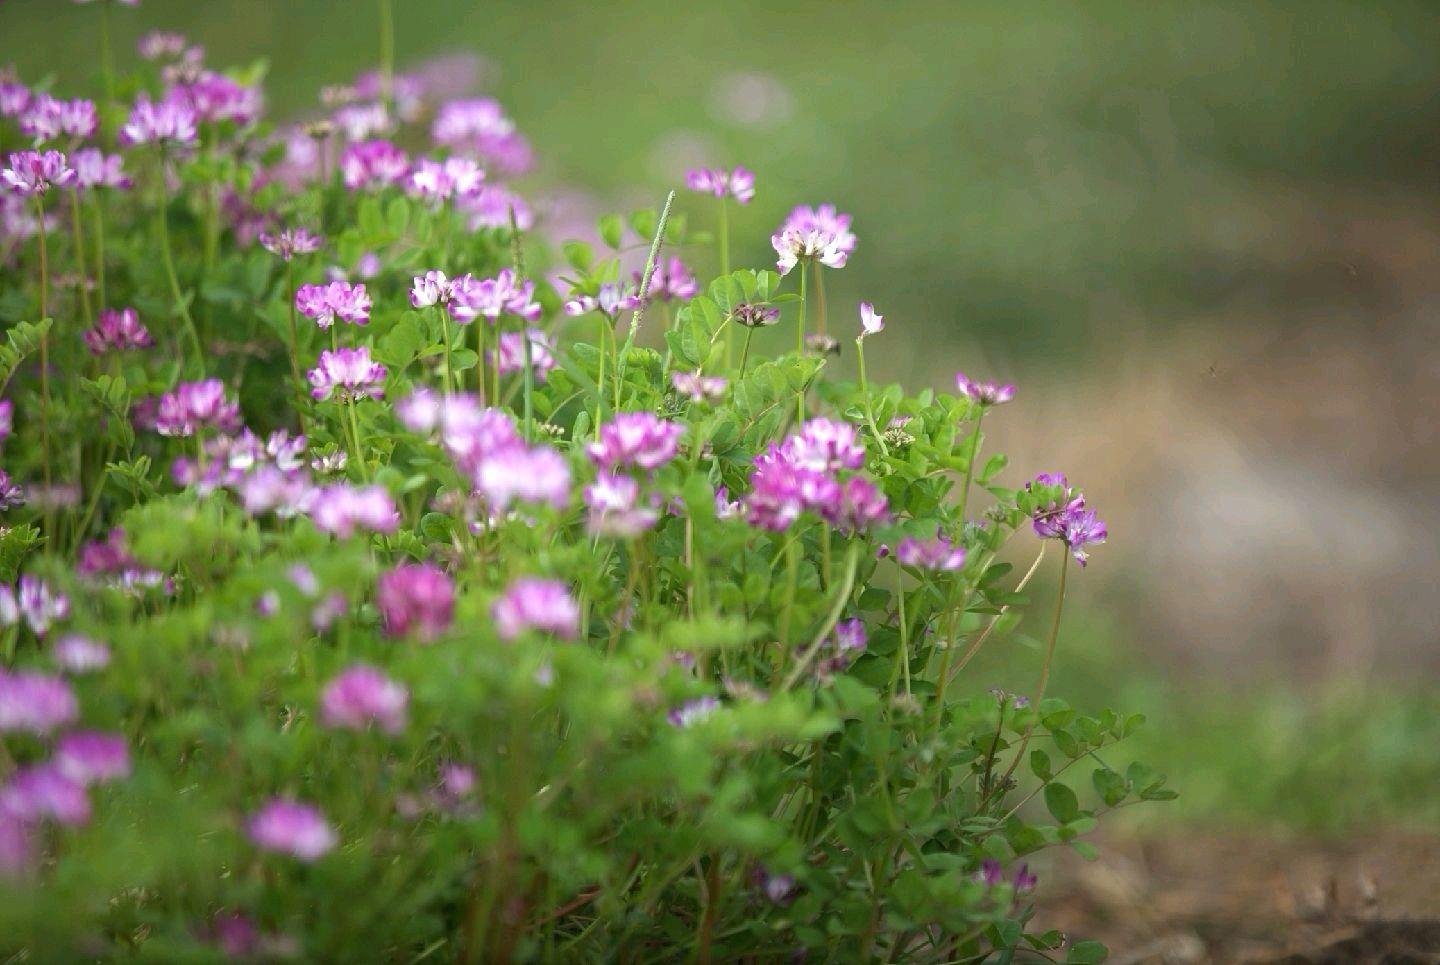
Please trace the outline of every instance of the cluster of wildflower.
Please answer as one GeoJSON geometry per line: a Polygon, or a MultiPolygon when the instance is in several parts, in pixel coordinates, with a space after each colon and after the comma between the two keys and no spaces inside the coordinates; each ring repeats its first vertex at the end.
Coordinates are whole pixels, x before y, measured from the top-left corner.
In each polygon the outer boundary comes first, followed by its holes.
{"type": "Polygon", "coordinates": [[[746,502],[747,518],[752,525],[775,531],[787,530],[805,511],[815,512],[836,528],[848,532],[864,532],[889,520],[888,500],[875,484],[862,475],[842,475],[847,471],[862,468],[866,453],[852,424],[821,418],[807,421],[800,430],[756,459],[751,478],[751,493],[746,502]]]}
{"type": "Polygon", "coordinates": [[[1044,473],[1025,485],[1022,507],[1028,509],[1035,534],[1043,539],[1057,539],[1063,542],[1079,565],[1085,566],[1090,558],[1086,546],[1106,542],[1109,528],[1092,509],[1087,508],[1084,495],[1071,488],[1064,474],[1044,473]]]}
{"type": "Polygon", "coordinates": [[[353,284],[337,280],[324,285],[314,284],[301,285],[295,292],[295,309],[306,317],[312,319],[321,330],[327,330],[338,320],[359,326],[369,325],[372,300],[363,283],[353,284]]]}
{"type": "Polygon", "coordinates": [[[148,426],[161,435],[173,437],[191,437],[208,428],[224,432],[234,432],[240,428],[240,413],[238,403],[227,397],[224,383],[218,379],[206,379],[201,381],[181,383],[175,390],[160,397],[148,426]]]}
{"type": "Polygon", "coordinates": [[[693,191],[712,195],[717,198],[732,198],[742,205],[747,204],[753,199],[755,192],[755,177],[752,171],[737,166],[733,169],[707,168],[693,169],[686,172],[686,184],[693,191]]]}
{"type": "Polygon", "coordinates": [[[488,98],[453,100],[441,106],[432,122],[431,136],[437,143],[457,152],[467,153],[509,175],[523,174],[533,164],[533,154],[528,142],[518,131],[513,121],[506,116],[498,102],[488,98]]]}
{"type": "MultiPolygon", "coordinates": [[[[65,730],[54,737],[47,760],[24,764],[10,772],[0,788],[0,875],[15,877],[31,869],[37,860],[36,844],[44,824],[75,826],[88,824],[92,811],[88,788],[128,777],[131,769],[130,752],[123,737],[95,730],[65,730]]],[[[0,670],[0,739],[11,734],[23,734],[45,741],[79,720],[80,705],[69,683],[60,678],[36,672],[0,670]]]]}
{"type": "Polygon", "coordinates": [[[173,585],[162,572],[142,564],[130,551],[126,534],[123,528],[115,526],[104,539],[86,542],[79,550],[76,572],[83,582],[105,586],[131,593],[137,593],[158,588],[173,592],[173,585]]]}
{"type": "Polygon", "coordinates": [[[579,608],[565,584],[556,580],[526,577],[515,580],[494,603],[491,609],[491,616],[498,634],[503,641],[515,641],[528,632],[546,633],[564,639],[573,639],[579,632],[579,608]]]}
{"type": "Polygon", "coordinates": [[[459,324],[468,324],[482,317],[493,323],[507,314],[529,321],[539,318],[542,308],[535,300],[535,285],[533,281],[519,279],[511,269],[503,269],[493,278],[476,279],[470,273],[451,279],[443,272],[434,269],[414,278],[410,296],[411,304],[416,308],[442,306],[459,324]]]}
{"type": "Polygon", "coordinates": [[[154,340],[147,328],[140,322],[136,310],[132,308],[117,309],[105,309],[101,311],[93,328],[83,333],[84,340],[91,353],[98,356],[110,351],[125,351],[153,347],[154,340]]]}
{"type": "Polygon", "coordinates": [[[833,205],[822,205],[817,208],[797,205],[772,236],[771,243],[777,255],[777,270],[783,275],[787,274],[800,263],[814,261],[826,267],[837,269],[844,267],[856,244],[856,236],[850,231],[851,217],[847,214],[840,214],[833,205]]]}
{"type": "Polygon", "coordinates": [[[38,637],[44,637],[55,623],[65,620],[70,614],[70,600],[64,593],[53,590],[47,582],[29,575],[22,575],[15,586],[0,585],[0,626],[13,626],[23,623],[38,637]]]}

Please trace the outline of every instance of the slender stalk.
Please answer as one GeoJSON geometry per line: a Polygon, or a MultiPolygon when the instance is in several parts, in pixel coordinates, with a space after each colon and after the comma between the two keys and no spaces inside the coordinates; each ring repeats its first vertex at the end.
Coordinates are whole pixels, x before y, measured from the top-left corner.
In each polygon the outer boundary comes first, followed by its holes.
{"type": "Polygon", "coordinates": [[[453,343],[450,315],[447,306],[441,305],[442,331],[445,344],[445,377],[444,394],[448,397],[453,393],[455,386],[452,357],[453,353],[452,347],[453,343]]]}
{"type": "Polygon", "coordinates": [[[827,304],[824,281],[824,270],[817,266],[815,271],[816,279],[817,325],[817,330],[820,335],[827,335],[827,304]]]}
{"type": "Polygon", "coordinates": [[[80,210],[81,204],[79,190],[72,187],[70,194],[71,227],[75,250],[76,265],[78,273],[77,290],[82,309],[82,317],[87,328],[91,327],[94,317],[88,287],[88,274],[86,262],[84,236],[80,210]]]}
{"type": "Polygon", "coordinates": [[[103,311],[108,305],[106,289],[105,242],[103,211],[99,189],[96,190],[92,212],[92,220],[95,237],[95,257],[98,303],[98,308],[103,311]]]}
{"type": "Polygon", "coordinates": [[[873,402],[868,389],[864,355],[864,343],[863,336],[856,338],[860,388],[865,401],[867,416],[872,434],[879,444],[883,455],[888,456],[888,447],[878,427],[874,413],[873,402]]]}
{"type": "Polygon", "coordinates": [[[782,689],[787,691],[798,682],[812,663],[822,648],[827,638],[836,625],[853,589],[859,557],[860,542],[853,542],[847,551],[844,574],[830,611],[811,645],[802,655],[785,679],[782,689]]]}
{"type": "Polygon", "coordinates": [[[596,313],[600,324],[599,339],[597,345],[599,352],[599,365],[597,383],[597,393],[596,412],[594,424],[597,429],[600,423],[605,392],[606,354],[607,350],[606,339],[606,334],[611,321],[602,313],[596,313]]]}
{"type": "MultiPolygon", "coordinates": [[[[799,316],[798,315],[796,350],[797,358],[804,358],[804,340],[806,328],[808,261],[801,261],[800,295],[799,316]]],[[[805,392],[803,388],[797,395],[797,426],[803,425],[805,418],[805,392]]]]}
{"type": "MultiPolygon", "coordinates": [[[[1061,570],[1052,625],[1048,640],[1046,652],[1036,693],[1033,699],[1033,706],[1038,717],[1047,687],[1060,626],[1066,589],[1066,579],[1068,572],[1069,554],[1061,553],[1061,570]]],[[[985,795],[981,802],[981,806],[987,803],[993,792],[1004,788],[1022,760],[1034,730],[1034,722],[1026,730],[1019,747],[1004,775],[985,795]]]]}
{"type": "Polygon", "coordinates": [[[292,263],[286,260],[286,285],[289,316],[289,351],[293,382],[298,402],[296,410],[301,434],[305,432],[303,409],[304,405],[304,383],[301,373],[298,356],[298,331],[297,312],[295,304],[295,289],[292,263]]]}
{"type": "Polygon", "coordinates": [[[379,21],[380,45],[380,78],[381,98],[388,107],[392,103],[395,56],[395,32],[392,0],[380,0],[379,21]]]}
{"type": "Polygon", "coordinates": [[[102,0],[100,16],[101,58],[101,68],[106,98],[107,108],[115,103],[115,89],[110,20],[112,0],[102,0]]]}
{"type": "MultiPolygon", "coordinates": [[[[40,413],[42,444],[43,478],[47,491],[51,485],[51,444],[49,426],[50,393],[49,382],[48,329],[40,335],[40,368],[41,400],[40,413]]],[[[39,321],[48,319],[48,286],[49,282],[48,259],[48,246],[43,203],[37,193],[35,202],[38,237],[39,271],[39,321]]],[[[50,510],[46,510],[46,534],[53,537],[50,510]]]]}
{"type": "MultiPolygon", "coordinates": [[[[728,198],[722,194],[719,200],[719,221],[718,240],[721,277],[727,277],[730,273],[729,236],[728,221],[728,198]]],[[[725,363],[727,371],[732,364],[733,354],[732,350],[733,342],[733,335],[727,331],[725,345],[725,363]]]]}
{"type": "MultiPolygon", "coordinates": [[[[524,424],[524,435],[527,441],[533,441],[534,435],[533,395],[534,387],[534,378],[531,337],[528,327],[522,324],[521,332],[522,336],[523,358],[522,389],[524,424]]],[[[526,273],[522,238],[515,209],[512,204],[509,208],[509,218],[511,233],[512,262],[517,284],[523,284],[526,273]]],[[[499,364],[499,353],[497,345],[496,360],[497,368],[499,364]]]]}
{"type": "Polygon", "coordinates": [[[744,379],[749,351],[751,338],[754,330],[753,327],[747,327],[740,360],[740,368],[739,370],[740,378],[744,379]]]}
{"type": "Polygon", "coordinates": [[[979,460],[980,450],[983,439],[981,432],[985,410],[982,406],[976,425],[974,435],[975,440],[968,461],[963,485],[961,498],[958,508],[958,515],[963,525],[976,464],[979,460]]]}
{"type": "MultiPolygon", "coordinates": [[[[985,629],[970,646],[962,658],[941,682],[941,692],[955,676],[961,672],[978,651],[1004,615],[1012,608],[1007,604],[1001,608],[1000,612],[994,615],[985,629]]],[[[1013,592],[1018,593],[1024,590],[1037,571],[1044,558],[1049,541],[1041,541],[1041,550],[1025,575],[1016,586],[1013,592]]]]}
{"type": "Polygon", "coordinates": [[[206,368],[204,354],[194,322],[181,291],[177,273],[175,269],[168,226],[168,198],[165,186],[164,156],[162,151],[158,172],[159,200],[156,213],[156,222],[162,258],[175,306],[183,322],[192,343],[196,363],[203,377],[206,368]]]}
{"type": "Polygon", "coordinates": [[[362,457],[360,439],[356,414],[356,401],[352,396],[344,404],[347,414],[348,426],[351,448],[351,458],[359,465],[362,480],[369,481],[369,466],[362,457]]]}

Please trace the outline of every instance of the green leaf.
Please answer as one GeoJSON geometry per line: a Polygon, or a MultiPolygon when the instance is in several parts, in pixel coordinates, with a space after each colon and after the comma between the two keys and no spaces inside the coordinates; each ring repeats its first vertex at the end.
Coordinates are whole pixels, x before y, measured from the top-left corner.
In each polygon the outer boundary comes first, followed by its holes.
{"type": "Polygon", "coordinates": [[[1053,773],[1049,755],[1041,749],[1036,749],[1031,752],[1030,759],[1031,771],[1042,781],[1049,780],[1053,773]]]}
{"type": "Polygon", "coordinates": [[[1095,771],[1092,778],[1095,789],[1107,806],[1114,806],[1120,803],[1127,796],[1128,790],[1125,780],[1118,772],[1108,768],[1102,768],[1095,771]]]}
{"type": "Polygon", "coordinates": [[[42,336],[49,331],[53,321],[47,318],[36,322],[21,321],[14,324],[7,333],[5,344],[0,345],[0,389],[7,383],[23,360],[39,348],[42,336]]]}
{"type": "Polygon", "coordinates": [[[1070,965],[1098,965],[1107,960],[1109,952],[1107,946],[1100,942],[1091,940],[1076,942],[1070,949],[1067,955],[1066,962],[1070,965]]]}
{"type": "Polygon", "coordinates": [[[1080,811],[1078,799],[1074,792],[1066,785],[1059,783],[1052,783],[1046,786],[1044,795],[1047,807],[1051,814],[1062,824],[1068,823],[1080,816],[1080,811]]]}
{"type": "Polygon", "coordinates": [[[625,227],[623,219],[617,214],[607,214],[600,218],[598,226],[601,237],[609,247],[616,249],[620,247],[625,227]]]}
{"type": "Polygon", "coordinates": [[[580,271],[587,271],[592,263],[594,255],[592,246],[582,241],[571,240],[564,243],[562,249],[564,256],[570,265],[580,271]]]}

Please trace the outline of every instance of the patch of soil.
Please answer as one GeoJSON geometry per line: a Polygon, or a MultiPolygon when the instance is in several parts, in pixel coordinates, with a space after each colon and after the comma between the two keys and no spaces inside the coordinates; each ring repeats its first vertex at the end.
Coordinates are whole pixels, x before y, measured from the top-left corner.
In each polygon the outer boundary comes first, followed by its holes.
{"type": "Polygon", "coordinates": [[[1333,963],[1440,964],[1440,835],[1395,832],[1340,840],[1279,839],[1249,834],[1197,833],[1183,837],[1097,840],[1102,857],[1087,863],[1071,852],[1057,857],[1042,883],[1037,926],[1059,928],[1071,936],[1100,939],[1112,948],[1111,965],[1218,962],[1329,965],[1333,963]]]}

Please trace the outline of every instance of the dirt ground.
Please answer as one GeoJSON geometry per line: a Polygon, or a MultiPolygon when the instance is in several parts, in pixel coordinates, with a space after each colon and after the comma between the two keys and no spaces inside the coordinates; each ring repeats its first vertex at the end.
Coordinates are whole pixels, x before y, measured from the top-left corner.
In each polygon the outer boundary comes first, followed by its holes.
{"type": "Polygon", "coordinates": [[[1400,832],[1336,841],[1282,840],[1253,835],[1204,832],[1187,837],[1097,841],[1102,856],[1090,863],[1069,852],[1050,867],[1051,886],[1042,885],[1037,925],[1060,928],[1070,936],[1100,939],[1112,948],[1111,964],[1233,962],[1308,965],[1315,963],[1440,963],[1440,835],[1400,832]]]}

